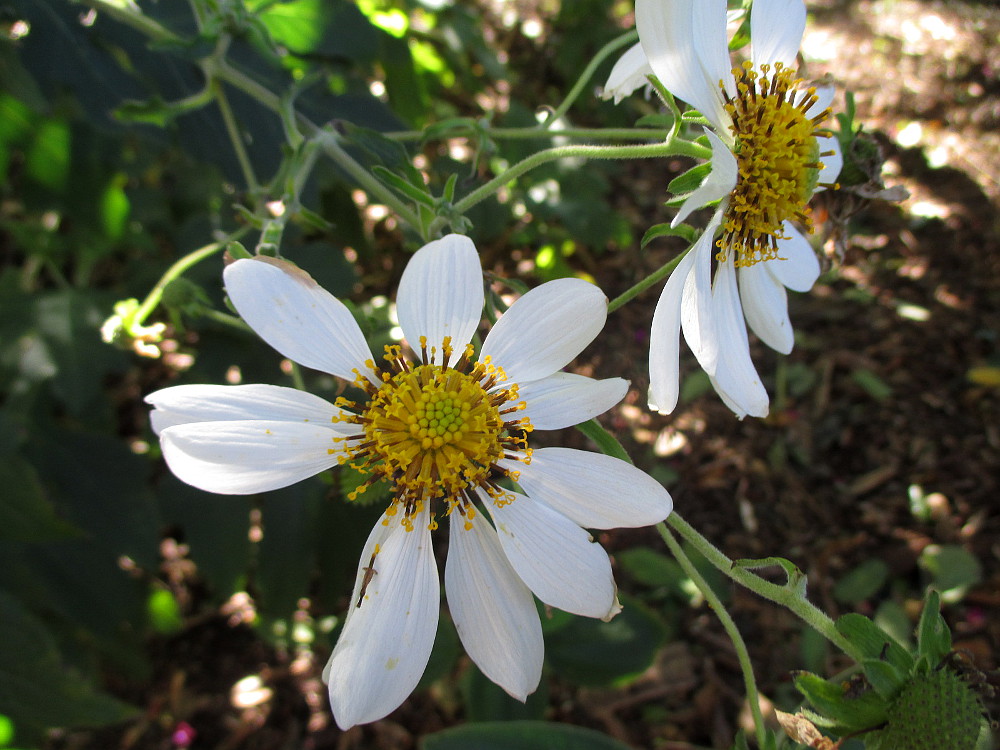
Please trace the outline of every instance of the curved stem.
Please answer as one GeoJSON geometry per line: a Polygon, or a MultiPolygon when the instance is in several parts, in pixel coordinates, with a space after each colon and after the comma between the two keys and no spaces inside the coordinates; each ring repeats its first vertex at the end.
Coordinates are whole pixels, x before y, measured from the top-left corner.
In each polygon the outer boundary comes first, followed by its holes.
{"type": "Polygon", "coordinates": [[[74,0],[74,1],[92,8],[113,18],[120,22],[137,30],[159,43],[178,43],[183,40],[178,36],[141,12],[137,6],[131,6],[112,0],[74,0]]]}
{"type": "Polygon", "coordinates": [[[244,227],[234,233],[225,240],[211,243],[195,250],[179,259],[171,265],[152,289],[136,311],[133,317],[135,325],[142,325],[147,318],[159,304],[162,299],[163,292],[169,283],[180,276],[187,270],[203,260],[217,253],[226,247],[229,242],[235,240],[249,232],[250,227],[244,227]]]}
{"type": "MultiPolygon", "coordinates": [[[[735,582],[763,597],[788,609],[816,630],[828,640],[859,663],[865,657],[858,648],[838,632],[832,619],[805,598],[796,588],[775,584],[765,580],[745,568],[736,566],[733,561],[704,537],[674,511],[665,522],[694,547],[714,566],[735,582]]],[[[662,523],[657,526],[662,536],[666,529],[662,523]]]]}
{"type": "Polygon", "coordinates": [[[674,557],[691,580],[699,590],[715,613],[733,644],[743,675],[747,699],[753,720],[758,747],[765,748],[766,730],[760,706],[759,695],[748,650],[740,632],[721,600],[700,573],[669,530],[661,523],[656,527],[674,557]]]}
{"type": "MultiPolygon", "coordinates": [[[[651,128],[568,128],[556,130],[549,129],[543,130],[537,127],[501,128],[479,127],[470,121],[467,127],[457,126],[429,139],[434,140],[455,137],[482,135],[495,139],[523,140],[561,138],[584,138],[594,140],[640,140],[665,141],[670,134],[670,130],[651,128]]],[[[424,131],[393,131],[382,134],[388,138],[401,142],[421,141],[425,136],[424,131]]]]}
{"type": "Polygon", "coordinates": [[[258,198],[260,194],[260,186],[255,175],[251,161],[245,147],[240,130],[222,85],[218,80],[213,80],[211,84],[212,92],[218,106],[224,122],[226,130],[234,150],[250,194],[258,198]]]}
{"type": "Polygon", "coordinates": [[[651,274],[617,297],[608,304],[608,311],[609,314],[624,305],[639,294],[663,279],[668,277],[691,248],[689,248],[666,263],[659,269],[651,274]]]}
{"type": "Polygon", "coordinates": [[[637,145],[615,146],[575,145],[553,147],[536,153],[519,162],[495,177],[457,202],[454,206],[455,213],[462,214],[518,177],[545,163],[565,158],[606,159],[611,160],[668,157],[681,155],[705,159],[710,158],[711,153],[709,149],[691,142],[676,139],[675,142],[637,145]]]}
{"type": "Polygon", "coordinates": [[[568,93],[563,101],[556,109],[551,112],[542,125],[543,128],[547,129],[565,114],[580,95],[598,68],[609,55],[627,44],[634,43],[638,38],[638,31],[632,30],[607,43],[597,52],[568,93]]]}

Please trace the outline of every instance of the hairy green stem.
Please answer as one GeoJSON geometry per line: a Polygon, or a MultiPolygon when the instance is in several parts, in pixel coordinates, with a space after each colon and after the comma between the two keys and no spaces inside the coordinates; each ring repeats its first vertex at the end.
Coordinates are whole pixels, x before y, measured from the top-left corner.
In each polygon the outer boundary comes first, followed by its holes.
{"type": "Polygon", "coordinates": [[[138,7],[119,0],[74,0],[74,2],[88,6],[99,12],[104,13],[118,21],[139,31],[159,43],[181,43],[183,39],[167,29],[154,20],[144,15],[138,7]]]}
{"type": "Polygon", "coordinates": [[[679,155],[705,159],[709,158],[711,154],[709,149],[691,142],[679,140],[667,143],[615,146],[571,145],[554,147],[537,152],[514,165],[470,193],[454,205],[455,213],[462,214],[522,175],[548,162],[566,158],[599,159],[612,160],[650,158],[660,158],[679,155]]]}
{"type": "MultiPolygon", "coordinates": [[[[796,588],[772,583],[763,579],[746,568],[736,566],[732,560],[710,542],[674,511],[665,522],[686,540],[714,566],[735,582],[759,595],[788,609],[848,655],[859,662],[865,657],[858,648],[838,632],[832,619],[805,598],[796,588]]],[[[662,537],[666,529],[662,523],[657,527],[662,537]]]]}
{"type": "Polygon", "coordinates": [[[542,124],[543,128],[548,129],[554,123],[563,117],[583,91],[598,68],[609,55],[628,44],[634,43],[638,38],[638,32],[634,30],[622,35],[603,46],[591,60],[559,106],[554,109],[542,124]]]}
{"type": "Polygon", "coordinates": [[[765,748],[766,730],[760,704],[759,695],[748,650],[740,632],[721,600],[697,569],[670,531],[662,522],[656,527],[674,557],[691,580],[702,594],[718,618],[732,643],[742,672],[747,699],[752,715],[758,747],[765,748]]]}
{"type": "Polygon", "coordinates": [[[611,301],[608,306],[608,313],[610,314],[650,287],[670,275],[690,249],[690,247],[666,263],[657,270],[611,301]]]}
{"type": "MultiPolygon", "coordinates": [[[[563,138],[578,138],[596,140],[614,140],[665,141],[669,135],[670,130],[651,128],[573,128],[541,130],[537,127],[505,128],[480,127],[470,121],[467,127],[458,126],[428,140],[445,138],[460,137],[482,134],[493,139],[521,140],[563,138]]],[[[382,134],[388,138],[401,142],[413,142],[423,140],[426,134],[422,131],[392,131],[382,134]]]]}
{"type": "Polygon", "coordinates": [[[134,325],[142,325],[148,317],[159,304],[162,299],[163,292],[168,284],[180,276],[191,267],[224,249],[229,242],[237,239],[249,232],[250,227],[243,227],[225,240],[211,243],[195,250],[179,259],[171,265],[152,289],[136,311],[133,317],[134,325]]]}
{"type": "Polygon", "coordinates": [[[260,195],[260,186],[258,182],[250,159],[246,149],[240,129],[229,103],[222,84],[217,80],[213,80],[211,86],[215,100],[223,119],[224,124],[249,192],[258,200],[260,195]]]}

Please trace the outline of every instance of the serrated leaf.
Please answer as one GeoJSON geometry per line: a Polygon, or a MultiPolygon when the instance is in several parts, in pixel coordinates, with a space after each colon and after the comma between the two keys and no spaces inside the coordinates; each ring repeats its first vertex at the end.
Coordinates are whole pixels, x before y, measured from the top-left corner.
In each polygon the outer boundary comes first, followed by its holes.
{"type": "Polygon", "coordinates": [[[886,660],[894,666],[904,672],[909,673],[914,663],[913,657],[890,636],[880,629],[876,624],[866,617],[856,613],[849,613],[837,619],[835,628],[851,643],[860,648],[865,658],[886,660]]]}
{"type": "Polygon", "coordinates": [[[686,194],[692,192],[701,186],[711,171],[712,167],[711,163],[706,162],[696,165],[672,180],[668,186],[668,191],[676,195],[686,194]]]}
{"type": "Polygon", "coordinates": [[[631,750],[625,745],[596,731],[582,727],[538,721],[508,721],[504,722],[487,722],[454,727],[425,736],[419,743],[420,750],[631,750]]]}

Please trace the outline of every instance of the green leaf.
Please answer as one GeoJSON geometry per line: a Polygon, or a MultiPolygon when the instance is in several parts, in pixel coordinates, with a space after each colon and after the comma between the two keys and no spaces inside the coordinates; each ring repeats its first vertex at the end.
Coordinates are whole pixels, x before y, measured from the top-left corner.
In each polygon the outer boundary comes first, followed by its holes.
{"type": "Polygon", "coordinates": [[[419,744],[420,750],[630,750],[627,746],[607,736],[593,730],[576,726],[537,721],[508,721],[481,723],[453,727],[424,737],[419,744]]]}
{"type": "Polygon", "coordinates": [[[317,544],[316,523],[320,503],[327,488],[318,481],[308,480],[286,488],[264,494],[260,502],[263,536],[258,546],[258,566],[255,582],[259,592],[259,602],[262,613],[278,618],[290,616],[297,608],[299,600],[308,594],[310,581],[314,571],[317,544]]]}
{"type": "Polygon", "coordinates": [[[289,2],[264,2],[257,0],[248,4],[250,11],[266,5],[258,16],[277,43],[300,55],[318,55],[359,60],[371,60],[378,45],[377,31],[353,3],[346,3],[341,0],[293,0],[289,2]]]}
{"type": "Polygon", "coordinates": [[[862,664],[865,675],[871,685],[878,694],[887,700],[891,700],[906,682],[908,676],[888,662],[878,659],[864,659],[862,664]]]}
{"type": "Polygon", "coordinates": [[[46,495],[34,467],[20,455],[0,456],[0,487],[3,487],[4,497],[0,505],[0,541],[35,542],[78,536],[80,532],[71,525],[57,516],[53,507],[46,495]]]}
{"type": "Polygon", "coordinates": [[[470,722],[515,721],[542,719],[548,704],[548,693],[547,684],[544,678],[535,692],[528,696],[524,703],[509,696],[505,691],[482,674],[483,673],[473,664],[463,675],[460,685],[464,703],[466,720],[470,722]]]}
{"type": "Polygon", "coordinates": [[[151,591],[147,600],[147,612],[150,624],[157,633],[164,635],[169,635],[179,632],[183,627],[183,620],[177,600],[168,589],[156,587],[151,591]]]}
{"type": "Polygon", "coordinates": [[[691,168],[672,180],[668,186],[668,191],[676,195],[686,194],[692,192],[701,186],[711,171],[712,167],[711,163],[701,163],[691,168]]]}
{"type": "Polygon", "coordinates": [[[889,398],[893,392],[892,387],[889,385],[875,373],[865,368],[859,368],[851,372],[851,378],[868,393],[871,397],[877,401],[883,401],[889,398]]]}
{"type": "Polygon", "coordinates": [[[927,657],[932,665],[937,665],[952,649],[952,640],[950,630],[940,612],[940,595],[936,590],[932,589],[928,591],[917,629],[918,653],[927,657]]]}
{"type": "Polygon", "coordinates": [[[675,236],[680,237],[687,241],[689,244],[694,242],[697,236],[695,229],[685,224],[681,224],[676,227],[672,227],[669,223],[661,223],[651,227],[646,231],[641,240],[640,245],[643,248],[654,239],[664,236],[675,236]]]}
{"type": "Polygon", "coordinates": [[[386,168],[376,165],[371,169],[380,180],[388,185],[403,195],[415,201],[416,203],[424,205],[431,209],[435,208],[435,198],[427,192],[426,187],[421,188],[413,185],[395,174],[386,168]]]}
{"type": "Polygon", "coordinates": [[[647,547],[634,547],[615,554],[617,562],[624,570],[639,582],[650,587],[668,587],[681,594],[681,584],[687,577],[680,565],[672,558],[647,547]]]}
{"type": "Polygon", "coordinates": [[[52,727],[93,727],[119,722],[136,714],[135,709],[101,692],[63,664],[53,638],[43,623],[32,615],[15,599],[5,592],[0,591],[0,668],[0,713],[9,718],[18,729],[18,740],[25,743],[39,738],[43,730],[52,727]]]}
{"type": "Polygon", "coordinates": [[[876,594],[885,584],[889,577],[889,569],[885,562],[875,557],[864,561],[850,571],[838,581],[833,590],[834,597],[840,602],[854,604],[870,598],[876,594]]]}
{"type": "Polygon", "coordinates": [[[839,729],[841,733],[866,729],[876,726],[884,721],[889,703],[875,692],[867,691],[856,697],[847,697],[844,686],[825,680],[817,675],[807,672],[799,672],[794,677],[795,686],[821,715],[816,717],[823,726],[839,729]]]}
{"type": "Polygon", "coordinates": [[[926,546],[918,560],[918,565],[932,577],[931,585],[940,592],[941,601],[951,603],[961,600],[969,588],[979,583],[982,578],[982,568],[977,558],[964,548],[957,545],[939,545],[935,544],[926,546]]]}
{"type": "Polygon", "coordinates": [[[611,685],[626,682],[648,668],[667,636],[667,628],[660,618],[651,610],[636,599],[621,594],[623,610],[609,622],[579,617],[573,619],[569,624],[546,637],[546,657],[552,668],[562,676],[581,685],[611,685]]]}
{"type": "Polygon", "coordinates": [[[848,640],[861,649],[866,658],[887,660],[891,664],[907,674],[914,666],[914,659],[906,650],[868,618],[856,613],[849,613],[837,619],[835,624],[838,631],[848,640]]]}

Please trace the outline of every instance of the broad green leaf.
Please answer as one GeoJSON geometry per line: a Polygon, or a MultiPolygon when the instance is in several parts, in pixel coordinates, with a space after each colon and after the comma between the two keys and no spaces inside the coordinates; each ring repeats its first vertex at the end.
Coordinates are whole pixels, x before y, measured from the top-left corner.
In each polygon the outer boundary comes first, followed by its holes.
{"type": "Polygon", "coordinates": [[[940,592],[941,600],[950,603],[961,600],[969,588],[979,583],[982,578],[982,568],[977,558],[963,547],[956,545],[934,545],[926,546],[918,560],[918,565],[930,575],[932,585],[940,592]]]}
{"type": "Polygon", "coordinates": [[[0,540],[26,542],[33,542],[71,537],[80,534],[73,526],[57,516],[51,503],[46,496],[34,467],[22,457],[15,455],[0,456],[0,485],[3,489],[4,496],[0,504],[0,540]]]}
{"type": "Polygon", "coordinates": [[[461,653],[461,645],[453,623],[446,616],[439,617],[434,643],[428,663],[417,685],[417,689],[424,688],[445,677],[452,672],[461,653]]]}
{"type": "Polygon", "coordinates": [[[223,602],[245,585],[251,547],[249,539],[249,517],[251,506],[246,498],[211,495],[182,483],[170,475],[165,476],[158,489],[159,503],[164,522],[190,549],[190,557],[196,566],[199,576],[207,585],[213,600],[223,602]]]}
{"type": "Polygon", "coordinates": [[[627,746],[607,736],[593,730],[576,726],[537,721],[507,721],[480,723],[454,727],[424,737],[419,744],[420,750],[630,750],[627,746]]]}
{"type": "Polygon", "coordinates": [[[609,622],[580,617],[576,617],[566,626],[551,634],[546,634],[546,657],[553,670],[565,678],[582,685],[611,685],[626,682],[648,668],[667,636],[667,627],[655,613],[636,599],[620,594],[623,610],[609,622]]]}
{"type": "Polygon", "coordinates": [[[461,679],[460,687],[464,702],[466,720],[470,722],[511,721],[542,719],[548,704],[548,687],[544,675],[538,689],[527,697],[527,700],[523,703],[511,697],[501,688],[491,681],[474,665],[470,665],[461,679]]]}
{"type": "Polygon", "coordinates": [[[94,727],[123,721],[136,713],[135,709],[101,692],[63,664],[53,638],[43,623],[27,611],[18,600],[0,591],[0,670],[0,714],[8,718],[17,729],[17,741],[27,744],[40,738],[43,730],[52,727],[94,727]]]}
{"type": "Polygon", "coordinates": [[[317,55],[369,61],[374,55],[378,43],[376,30],[354,4],[336,0],[293,0],[289,2],[263,2],[256,0],[247,5],[253,10],[263,5],[265,9],[259,14],[259,18],[270,32],[276,42],[298,55],[317,55]]]}
{"type": "Polygon", "coordinates": [[[639,582],[650,587],[668,587],[681,594],[681,584],[687,577],[680,565],[672,558],[647,547],[635,547],[616,553],[615,557],[620,566],[629,574],[639,582]]]}
{"type": "Polygon", "coordinates": [[[834,585],[833,595],[840,602],[851,604],[855,604],[873,596],[884,586],[889,577],[889,569],[885,562],[877,558],[871,558],[863,562],[851,570],[834,585]]]}

